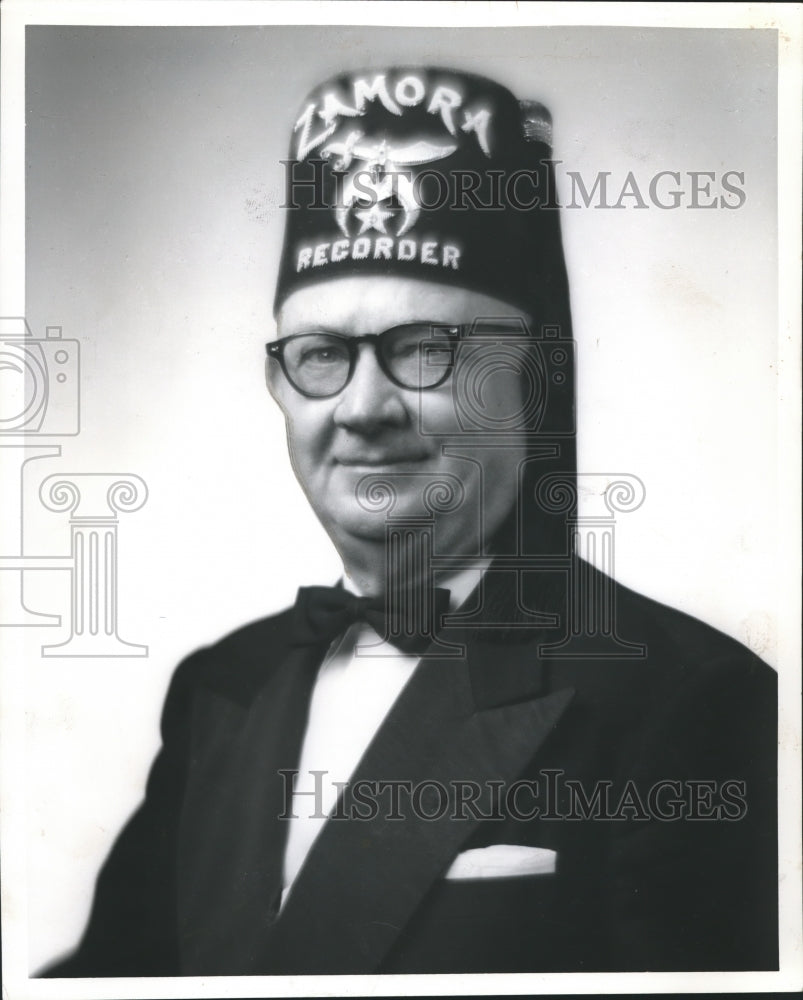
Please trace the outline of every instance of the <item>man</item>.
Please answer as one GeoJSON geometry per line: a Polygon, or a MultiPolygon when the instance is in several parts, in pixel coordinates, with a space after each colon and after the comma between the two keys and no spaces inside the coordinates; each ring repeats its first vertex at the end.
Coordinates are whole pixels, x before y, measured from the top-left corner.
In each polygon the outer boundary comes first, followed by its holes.
{"type": "Polygon", "coordinates": [[[268,345],[267,385],[285,415],[292,467],[344,561],[339,587],[302,589],[294,608],[250,625],[187,658],[174,675],[163,715],[164,746],[150,774],[145,802],[118,839],[101,873],[88,929],[75,955],[47,973],[52,976],[777,969],[774,674],[741,645],[688,617],[615,585],[572,552],[575,519],[573,371],[569,302],[549,155],[549,116],[487,79],[447,70],[398,68],[343,75],[314,90],[296,122],[288,167],[288,221],[276,296],[277,338],[268,345]]]}

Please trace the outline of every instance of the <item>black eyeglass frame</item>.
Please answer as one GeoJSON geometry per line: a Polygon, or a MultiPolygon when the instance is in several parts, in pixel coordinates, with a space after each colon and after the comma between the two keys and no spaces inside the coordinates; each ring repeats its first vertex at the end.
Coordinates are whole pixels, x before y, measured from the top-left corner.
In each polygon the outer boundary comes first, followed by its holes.
{"type": "Polygon", "coordinates": [[[278,362],[286,379],[293,389],[306,398],[320,399],[331,398],[343,391],[352,379],[358,360],[360,343],[373,343],[378,364],[384,375],[396,386],[413,391],[424,391],[439,387],[449,378],[454,366],[454,352],[443,374],[437,381],[425,386],[409,385],[398,379],[390,369],[384,356],[383,345],[389,342],[390,336],[414,327],[431,327],[433,346],[438,346],[438,339],[448,340],[451,350],[470,328],[470,324],[450,325],[423,322],[399,325],[378,333],[350,336],[324,330],[317,330],[296,334],[266,343],[265,347],[268,357],[278,362]],[[297,385],[288,372],[284,356],[285,346],[301,338],[322,335],[333,338],[344,344],[349,356],[349,367],[347,376],[342,386],[334,392],[324,393],[310,393],[297,385]]]}

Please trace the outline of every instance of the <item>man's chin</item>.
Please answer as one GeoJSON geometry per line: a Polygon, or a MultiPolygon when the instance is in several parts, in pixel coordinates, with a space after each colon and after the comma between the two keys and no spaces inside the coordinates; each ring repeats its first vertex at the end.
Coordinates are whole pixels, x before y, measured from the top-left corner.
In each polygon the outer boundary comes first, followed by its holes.
{"type": "Polygon", "coordinates": [[[319,519],[337,547],[341,545],[357,542],[377,544],[383,542],[386,536],[387,515],[383,512],[370,512],[360,509],[347,511],[339,511],[335,513],[318,511],[319,519]]]}

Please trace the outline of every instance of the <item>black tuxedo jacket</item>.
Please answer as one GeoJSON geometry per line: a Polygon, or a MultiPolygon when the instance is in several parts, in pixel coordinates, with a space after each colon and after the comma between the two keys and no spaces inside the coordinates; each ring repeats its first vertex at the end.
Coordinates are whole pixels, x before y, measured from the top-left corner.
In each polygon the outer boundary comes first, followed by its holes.
{"type": "MultiPolygon", "coordinates": [[[[182,662],[172,679],[163,714],[163,747],[150,772],[144,803],[122,832],[99,876],[91,918],[77,953],[45,974],[63,976],[777,969],[776,704],[775,673],[740,644],[687,616],[616,586],[618,636],[643,647],[643,656],[595,658],[555,646],[567,617],[557,613],[558,628],[447,628],[442,637],[465,646],[465,656],[424,658],[358,765],[354,780],[434,782],[451,791],[461,781],[483,790],[473,809],[451,809],[439,819],[416,816],[402,800],[403,819],[390,818],[385,807],[374,820],[330,820],[315,843],[278,918],[286,824],[286,779],[278,772],[297,767],[311,691],[324,648],[293,646],[289,611],[247,626],[182,662]],[[460,851],[496,844],[551,848],[558,856],[554,874],[457,881],[442,877],[460,851]],[[506,789],[523,780],[513,809],[488,809],[488,788],[506,789]]],[[[564,601],[553,592],[553,612],[564,601]]]]}

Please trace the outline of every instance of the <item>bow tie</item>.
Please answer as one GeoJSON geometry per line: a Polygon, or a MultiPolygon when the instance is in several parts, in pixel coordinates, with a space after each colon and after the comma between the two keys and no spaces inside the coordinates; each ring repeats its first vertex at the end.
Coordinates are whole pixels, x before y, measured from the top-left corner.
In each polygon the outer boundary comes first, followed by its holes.
{"type": "Polygon", "coordinates": [[[300,587],[294,609],[293,630],[295,643],[301,645],[328,643],[343,633],[355,622],[364,622],[370,625],[381,638],[393,644],[403,652],[421,654],[432,641],[440,624],[441,616],[448,611],[450,591],[443,588],[433,588],[429,608],[424,600],[425,590],[405,591],[392,595],[391,599],[358,597],[340,587],[300,587]]]}

